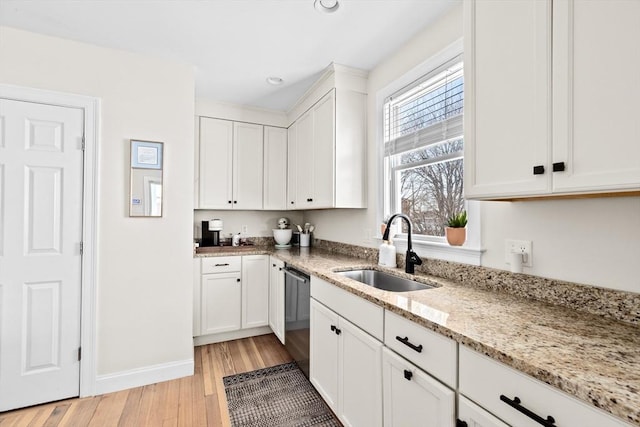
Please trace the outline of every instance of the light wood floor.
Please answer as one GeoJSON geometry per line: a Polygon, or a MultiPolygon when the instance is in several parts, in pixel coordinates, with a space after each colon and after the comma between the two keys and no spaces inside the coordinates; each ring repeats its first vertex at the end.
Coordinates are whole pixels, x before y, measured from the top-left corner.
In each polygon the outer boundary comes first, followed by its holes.
{"type": "Polygon", "coordinates": [[[77,427],[94,426],[152,427],[179,426],[191,427],[210,426],[230,426],[222,377],[290,362],[291,357],[275,336],[271,334],[256,337],[208,345],[195,348],[195,375],[184,378],[89,398],[66,400],[8,412],[0,413],[0,426],[40,427],[67,426],[77,427]]]}

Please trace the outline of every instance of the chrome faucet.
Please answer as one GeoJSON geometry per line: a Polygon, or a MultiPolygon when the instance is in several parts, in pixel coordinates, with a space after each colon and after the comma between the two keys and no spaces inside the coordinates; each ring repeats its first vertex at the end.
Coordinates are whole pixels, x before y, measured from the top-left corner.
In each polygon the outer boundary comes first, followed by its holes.
{"type": "Polygon", "coordinates": [[[407,250],[405,257],[405,272],[410,274],[414,274],[415,270],[414,265],[422,265],[422,260],[412,249],[412,225],[409,217],[401,213],[397,213],[392,215],[388,221],[386,227],[383,237],[383,241],[389,240],[389,236],[390,228],[392,223],[395,219],[397,217],[403,218],[407,224],[408,228],[407,250]]]}

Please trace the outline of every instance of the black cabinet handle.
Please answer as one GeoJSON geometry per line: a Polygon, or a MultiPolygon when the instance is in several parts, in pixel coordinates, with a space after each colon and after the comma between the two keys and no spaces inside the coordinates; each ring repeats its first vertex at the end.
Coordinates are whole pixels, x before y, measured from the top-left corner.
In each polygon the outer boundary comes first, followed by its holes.
{"type": "Polygon", "coordinates": [[[456,422],[456,427],[468,427],[468,426],[467,422],[463,421],[459,419],[457,419],[456,422]]]}
{"type": "Polygon", "coordinates": [[[314,200],[312,198],[308,198],[307,201],[307,202],[311,202],[314,200]]]}
{"type": "Polygon", "coordinates": [[[237,278],[237,282],[240,282],[242,280],[239,278],[237,278]]]}
{"type": "Polygon", "coordinates": [[[405,369],[404,372],[404,377],[405,379],[410,381],[412,379],[413,373],[410,371],[405,369]]]}
{"type": "Polygon", "coordinates": [[[557,162],[552,164],[552,168],[553,172],[560,172],[565,171],[565,163],[563,162],[557,162]]]}
{"type": "Polygon", "coordinates": [[[543,165],[533,166],[533,174],[535,175],[539,175],[544,174],[545,170],[544,166],[543,165]]]}
{"type": "Polygon", "coordinates": [[[279,268],[279,271],[282,271],[283,269],[284,268],[279,268]]]}
{"type": "Polygon", "coordinates": [[[551,416],[549,416],[545,419],[523,406],[521,404],[521,400],[516,396],[512,400],[503,395],[500,395],[500,400],[504,402],[513,408],[542,425],[546,427],[557,427],[555,424],[555,419],[551,416]]]}
{"type": "Polygon", "coordinates": [[[276,266],[275,262],[273,265],[272,263],[272,267],[276,267],[276,266]]]}
{"type": "Polygon", "coordinates": [[[234,200],[233,203],[236,204],[237,204],[237,201],[234,200]]]}
{"type": "Polygon", "coordinates": [[[337,336],[341,334],[341,330],[336,327],[335,325],[331,325],[331,331],[335,332],[337,336]]]}
{"type": "Polygon", "coordinates": [[[400,342],[409,347],[415,351],[419,353],[421,353],[423,348],[422,344],[421,344],[417,346],[413,344],[410,342],[408,337],[401,338],[400,336],[396,336],[396,340],[400,341],[400,342]]]}
{"type": "Polygon", "coordinates": [[[228,203],[231,204],[232,202],[233,201],[229,200],[228,203]]]}
{"type": "Polygon", "coordinates": [[[229,263],[218,263],[214,265],[216,266],[215,267],[229,266],[229,263]]]}
{"type": "Polygon", "coordinates": [[[294,201],[289,202],[293,205],[294,203],[294,201]]]}

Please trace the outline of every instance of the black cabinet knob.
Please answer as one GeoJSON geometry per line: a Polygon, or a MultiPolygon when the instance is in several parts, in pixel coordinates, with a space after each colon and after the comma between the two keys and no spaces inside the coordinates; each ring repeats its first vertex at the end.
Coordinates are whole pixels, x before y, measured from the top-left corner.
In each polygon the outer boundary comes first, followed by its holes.
{"type": "Polygon", "coordinates": [[[563,162],[557,162],[552,164],[552,168],[553,172],[560,172],[565,171],[565,163],[563,162]]]}
{"type": "Polygon", "coordinates": [[[231,204],[232,202],[233,201],[229,200],[228,203],[231,204]]]}
{"type": "Polygon", "coordinates": [[[467,422],[457,419],[456,422],[456,427],[468,427],[468,426],[467,422]]]}
{"type": "Polygon", "coordinates": [[[533,167],[533,174],[535,175],[539,175],[544,174],[545,170],[544,166],[542,165],[538,165],[533,167]]]}
{"type": "Polygon", "coordinates": [[[236,204],[237,204],[237,201],[234,200],[233,203],[236,204]]]}
{"type": "Polygon", "coordinates": [[[404,378],[410,381],[412,378],[413,374],[410,370],[406,370],[405,368],[404,373],[404,378]]]}
{"type": "Polygon", "coordinates": [[[289,202],[293,205],[294,203],[294,201],[289,202]]]}
{"type": "Polygon", "coordinates": [[[239,278],[237,278],[237,282],[240,282],[242,280],[239,278]]]}

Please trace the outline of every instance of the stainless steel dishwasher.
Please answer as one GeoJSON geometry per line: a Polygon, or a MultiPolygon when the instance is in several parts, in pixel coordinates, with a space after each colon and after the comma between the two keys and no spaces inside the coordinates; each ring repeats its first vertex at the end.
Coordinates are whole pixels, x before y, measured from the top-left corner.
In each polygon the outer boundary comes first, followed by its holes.
{"type": "Polygon", "coordinates": [[[310,276],[287,265],[284,270],[285,276],[285,346],[290,354],[307,377],[309,377],[309,362],[310,302],[310,276]]]}

